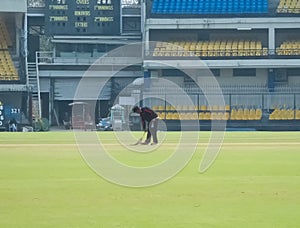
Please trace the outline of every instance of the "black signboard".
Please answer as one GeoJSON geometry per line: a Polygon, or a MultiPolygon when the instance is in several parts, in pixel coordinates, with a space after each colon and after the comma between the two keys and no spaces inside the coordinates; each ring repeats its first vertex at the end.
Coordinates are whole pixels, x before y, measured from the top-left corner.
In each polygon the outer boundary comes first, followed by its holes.
{"type": "Polygon", "coordinates": [[[45,17],[46,33],[49,35],[115,35],[120,35],[120,0],[46,0],[46,10],[45,17]]]}

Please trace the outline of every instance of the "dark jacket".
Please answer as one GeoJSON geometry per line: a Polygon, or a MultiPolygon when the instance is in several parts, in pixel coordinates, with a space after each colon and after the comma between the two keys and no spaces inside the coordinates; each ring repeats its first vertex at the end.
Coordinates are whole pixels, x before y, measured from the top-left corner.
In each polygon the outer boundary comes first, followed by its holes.
{"type": "Polygon", "coordinates": [[[151,121],[152,120],[158,117],[158,115],[151,109],[147,107],[143,107],[142,109],[141,107],[141,113],[140,113],[142,124],[143,129],[145,130],[146,128],[146,122],[150,123],[151,121]]]}

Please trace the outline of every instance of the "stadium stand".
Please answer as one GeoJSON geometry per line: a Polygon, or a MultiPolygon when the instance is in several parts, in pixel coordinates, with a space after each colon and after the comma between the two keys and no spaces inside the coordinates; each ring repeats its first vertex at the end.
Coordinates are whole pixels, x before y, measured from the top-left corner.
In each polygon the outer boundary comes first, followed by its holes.
{"type": "Polygon", "coordinates": [[[277,13],[289,13],[296,14],[300,13],[300,2],[297,0],[280,0],[280,1],[277,7],[277,13]]]}
{"type": "Polygon", "coordinates": [[[6,44],[6,46],[1,48],[6,49],[7,49],[7,48],[12,46],[12,42],[8,33],[4,20],[0,17],[0,27],[1,41],[0,39],[1,44],[6,44]]]}
{"type": "Polygon", "coordinates": [[[241,39],[239,40],[218,40],[196,41],[172,41],[168,43],[164,42],[157,42],[156,46],[153,52],[153,56],[196,56],[206,57],[227,56],[262,56],[267,55],[268,51],[267,47],[262,47],[261,41],[257,40],[247,40],[241,39]]]}
{"type": "Polygon", "coordinates": [[[269,120],[294,120],[295,118],[295,110],[291,109],[284,109],[276,108],[269,116],[269,120]]]}
{"type": "MultiPolygon", "coordinates": [[[[79,79],[88,66],[101,57],[118,47],[137,41],[153,42],[153,45],[145,46],[145,58],[140,65],[130,67],[112,79],[106,89],[105,93],[97,102],[97,109],[100,118],[104,116],[121,89],[124,96],[142,100],[143,105],[153,108],[168,127],[173,125],[177,130],[179,120],[200,120],[205,126],[211,124],[210,120],[228,120],[230,127],[248,127],[265,130],[269,126],[278,127],[275,120],[281,120],[280,127],[290,126],[300,120],[300,76],[299,59],[300,51],[298,7],[298,1],[292,0],[166,0],[136,1],[139,7],[131,7],[132,1],[119,1],[129,6],[121,6],[120,19],[114,14],[114,20],[122,23],[117,33],[108,34],[104,32],[84,33],[84,28],[77,34],[72,26],[68,27],[69,31],[62,35],[58,31],[49,29],[47,0],[28,0],[27,4],[28,10],[29,52],[32,56],[28,75],[40,77],[42,99],[50,105],[43,105],[42,117],[46,113],[54,125],[61,122],[61,114],[69,110],[69,104],[79,79]],[[200,59],[211,71],[219,85],[214,85],[202,79],[207,76],[202,69],[194,83],[184,74],[175,74],[169,63],[192,67],[198,70],[196,62],[200,59]],[[143,84],[127,85],[138,79],[142,79],[148,75],[153,79],[160,78],[166,79],[178,85],[179,90],[163,85],[153,83],[148,87],[143,79],[143,84]],[[217,93],[222,91],[225,103],[221,106],[217,105],[210,106],[205,95],[217,93]],[[170,95],[176,97],[176,102],[171,105],[165,101],[146,98],[151,96],[151,92],[165,98],[170,95]],[[49,51],[51,57],[46,62],[40,58],[35,64],[35,55],[37,50],[49,51]],[[178,97],[179,91],[187,93],[195,105],[187,105],[178,97]],[[35,38],[41,41],[40,47],[35,47],[35,38]],[[137,28],[135,34],[128,33],[133,27],[137,28]],[[55,95],[51,97],[49,91],[55,95]],[[201,81],[201,86],[196,85],[201,81]],[[135,19],[134,23],[130,20],[135,19]]],[[[0,59],[7,67],[1,66],[1,74],[13,74],[13,64],[9,63],[13,55],[14,60],[19,56],[12,54],[7,34],[2,28],[6,24],[0,23],[0,59]]],[[[78,6],[72,1],[53,1],[58,5],[78,6]]],[[[75,14],[70,10],[62,10],[70,19],[75,14]]],[[[108,67],[101,76],[109,75],[108,67]]],[[[97,4],[107,4],[107,1],[97,1],[97,4]]],[[[7,76],[2,76],[6,80],[12,80],[7,76]]],[[[54,11],[50,15],[54,16],[58,12],[54,11]]],[[[9,34],[14,38],[14,33],[9,34]]]]}
{"type": "Polygon", "coordinates": [[[264,13],[268,12],[268,0],[181,0],[154,0],[152,7],[152,13],[155,14],[243,14],[264,13]]]}
{"type": "Polygon", "coordinates": [[[295,110],[295,118],[296,120],[300,120],[300,110],[295,110]]]}
{"type": "Polygon", "coordinates": [[[0,80],[8,81],[15,80],[19,80],[19,77],[16,69],[13,62],[10,54],[8,50],[8,48],[12,46],[12,43],[8,33],[4,22],[2,18],[0,18],[0,80]]]}
{"type": "Polygon", "coordinates": [[[253,108],[244,107],[246,108],[237,108],[239,109],[233,108],[231,109],[230,118],[232,120],[261,120],[262,116],[262,110],[261,108],[257,108],[251,107],[253,108]]]}
{"type": "Polygon", "coordinates": [[[0,51],[0,80],[17,80],[19,79],[15,68],[12,61],[10,54],[9,55],[8,51],[0,51]]]}
{"type": "Polygon", "coordinates": [[[287,41],[284,41],[284,42],[280,44],[280,46],[276,48],[276,51],[277,55],[300,55],[300,40],[291,40],[287,41]]]}
{"type": "Polygon", "coordinates": [[[190,106],[179,105],[175,107],[170,106],[166,106],[166,108],[163,106],[153,106],[152,109],[156,111],[161,119],[172,120],[177,120],[181,119],[188,120],[198,120],[196,119],[203,120],[261,120],[262,116],[262,108],[254,108],[254,106],[247,108],[249,107],[242,108],[230,107],[230,105],[222,106],[208,106],[204,105],[196,106],[190,106]],[[165,109],[167,111],[161,111],[165,109]]]}

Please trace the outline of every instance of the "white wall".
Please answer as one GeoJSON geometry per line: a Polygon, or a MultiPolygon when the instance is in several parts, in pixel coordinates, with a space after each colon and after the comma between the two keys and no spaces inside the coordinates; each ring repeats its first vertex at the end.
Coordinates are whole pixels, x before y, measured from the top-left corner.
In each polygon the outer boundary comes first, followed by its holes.
{"type": "Polygon", "coordinates": [[[246,77],[242,76],[240,77],[233,76],[233,69],[221,69],[220,73],[220,77],[216,77],[216,78],[220,85],[229,85],[233,86],[240,85],[254,85],[252,86],[259,85],[264,86],[267,84],[268,74],[267,69],[257,69],[256,72],[256,77],[246,77]]]}
{"type": "Polygon", "coordinates": [[[27,0],[1,0],[1,12],[26,12],[27,10],[27,0]]]}

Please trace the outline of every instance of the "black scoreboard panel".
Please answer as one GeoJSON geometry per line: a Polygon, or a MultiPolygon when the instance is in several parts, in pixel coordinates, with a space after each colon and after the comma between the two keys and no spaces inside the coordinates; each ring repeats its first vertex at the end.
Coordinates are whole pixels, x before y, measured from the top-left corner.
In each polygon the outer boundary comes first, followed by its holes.
{"type": "Polygon", "coordinates": [[[46,33],[49,35],[115,35],[120,35],[120,0],[46,0],[46,8],[45,17],[46,33]]]}

